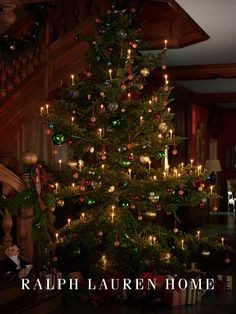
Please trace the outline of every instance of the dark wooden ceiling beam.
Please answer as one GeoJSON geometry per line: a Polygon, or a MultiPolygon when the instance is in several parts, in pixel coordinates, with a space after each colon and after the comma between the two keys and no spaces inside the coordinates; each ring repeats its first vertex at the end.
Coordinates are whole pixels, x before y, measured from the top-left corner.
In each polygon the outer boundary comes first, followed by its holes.
{"type": "MultiPolygon", "coordinates": [[[[229,78],[236,78],[236,63],[232,64],[218,64],[200,65],[178,66],[171,66],[167,67],[166,73],[168,74],[170,80],[202,80],[206,79],[229,78]]],[[[159,69],[157,69],[152,72],[152,77],[155,78],[159,78],[160,74],[160,73],[159,69]]]]}
{"type": "Polygon", "coordinates": [[[195,95],[200,99],[204,100],[205,102],[218,103],[232,103],[236,102],[236,93],[199,93],[195,95]]]}

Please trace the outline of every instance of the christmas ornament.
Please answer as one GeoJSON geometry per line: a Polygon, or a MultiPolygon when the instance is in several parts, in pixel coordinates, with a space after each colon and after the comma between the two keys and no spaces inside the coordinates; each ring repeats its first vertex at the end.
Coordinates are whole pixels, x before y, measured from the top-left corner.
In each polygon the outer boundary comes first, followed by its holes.
{"type": "Polygon", "coordinates": [[[161,114],[160,113],[156,113],[154,116],[154,117],[156,120],[160,120],[161,118],[161,114]]]}
{"type": "Polygon", "coordinates": [[[48,209],[52,212],[56,211],[55,210],[55,207],[53,206],[48,209]]]}
{"type": "Polygon", "coordinates": [[[156,154],[158,160],[159,160],[165,157],[165,152],[161,150],[158,150],[156,154]]]}
{"type": "Polygon", "coordinates": [[[206,207],[206,203],[202,202],[200,202],[199,207],[202,209],[206,207]]]}
{"type": "Polygon", "coordinates": [[[180,189],[178,192],[178,193],[181,197],[184,193],[183,189],[180,189]]]}
{"type": "Polygon", "coordinates": [[[78,164],[76,160],[70,160],[66,162],[68,163],[67,164],[72,168],[76,168],[78,164]]]}
{"type": "Polygon", "coordinates": [[[125,39],[127,36],[127,34],[125,30],[123,29],[122,29],[117,32],[117,36],[121,39],[125,39]]]}
{"type": "Polygon", "coordinates": [[[58,199],[56,202],[56,203],[59,207],[63,207],[65,203],[63,199],[58,199]]]}
{"type": "Polygon", "coordinates": [[[123,187],[128,187],[129,184],[128,181],[124,181],[123,183],[123,187]]]}
{"type": "Polygon", "coordinates": [[[87,201],[87,205],[92,206],[96,204],[96,199],[93,197],[88,197],[87,201]]]}
{"type": "Polygon", "coordinates": [[[177,155],[177,149],[173,149],[172,152],[173,155],[177,155]]]}
{"type": "Polygon", "coordinates": [[[76,171],[73,175],[74,180],[75,179],[78,179],[79,177],[79,175],[76,171]]]}
{"type": "Polygon", "coordinates": [[[140,71],[141,74],[145,77],[146,77],[150,74],[150,70],[147,68],[142,68],[140,71]]]}
{"type": "Polygon", "coordinates": [[[155,194],[154,192],[150,192],[149,195],[149,200],[154,203],[158,202],[159,200],[159,195],[155,194]]]}
{"type": "Polygon", "coordinates": [[[201,253],[202,256],[207,257],[211,254],[210,253],[209,250],[203,250],[201,253]]]}
{"type": "Polygon", "coordinates": [[[66,142],[68,146],[72,145],[73,142],[71,138],[68,138],[66,142]]]}
{"type": "Polygon", "coordinates": [[[151,211],[149,210],[145,212],[145,216],[150,220],[152,220],[156,218],[157,214],[155,211],[151,211]]]}
{"type": "Polygon", "coordinates": [[[141,195],[140,194],[136,194],[132,196],[132,199],[136,201],[140,201],[141,197],[141,195]]]}
{"type": "Polygon", "coordinates": [[[37,156],[34,152],[30,150],[26,150],[26,151],[22,153],[21,157],[21,161],[23,165],[30,166],[31,166],[37,163],[37,156]]]}
{"type": "Polygon", "coordinates": [[[150,159],[150,157],[149,156],[145,156],[141,155],[140,158],[140,162],[144,164],[147,163],[149,163],[150,159]]]}
{"type": "Polygon", "coordinates": [[[131,204],[130,207],[133,211],[136,207],[136,205],[135,204],[131,204]]]}
{"type": "Polygon", "coordinates": [[[53,134],[52,138],[52,142],[56,145],[61,145],[65,143],[65,136],[64,134],[60,132],[57,132],[53,134]]]}
{"type": "Polygon", "coordinates": [[[117,118],[113,118],[111,121],[111,126],[114,128],[119,128],[121,125],[121,121],[120,117],[115,117],[117,118]]]}
{"type": "Polygon", "coordinates": [[[128,155],[128,160],[133,161],[134,159],[134,155],[131,153],[132,154],[128,155]]]}
{"type": "Polygon", "coordinates": [[[200,192],[204,190],[203,189],[200,185],[198,188],[199,193],[200,192]]]}
{"type": "Polygon", "coordinates": [[[161,204],[160,203],[156,203],[155,206],[158,211],[162,210],[161,209],[161,204]]]}
{"type": "Polygon", "coordinates": [[[143,217],[140,213],[137,217],[137,218],[139,221],[143,220],[143,217]]]}
{"type": "Polygon", "coordinates": [[[52,262],[54,262],[54,263],[58,261],[56,260],[58,260],[56,256],[55,256],[53,257],[52,258],[52,262]]]}
{"type": "Polygon", "coordinates": [[[129,167],[131,165],[131,161],[121,161],[119,162],[120,166],[121,166],[125,168],[129,167]]]}
{"type": "Polygon", "coordinates": [[[166,65],[164,63],[162,66],[162,70],[166,70],[166,65]]]}
{"type": "Polygon", "coordinates": [[[116,240],[114,243],[114,246],[118,247],[120,245],[120,241],[116,240]]]}
{"type": "Polygon", "coordinates": [[[115,191],[115,186],[110,186],[108,190],[109,193],[111,193],[115,191]]]}
{"type": "Polygon", "coordinates": [[[99,231],[98,234],[99,237],[102,237],[103,235],[103,231],[99,231]]]}
{"type": "Polygon", "coordinates": [[[229,264],[230,263],[230,259],[228,258],[227,257],[224,261],[225,264],[229,264]]]}
{"type": "Polygon", "coordinates": [[[128,209],[130,205],[130,204],[129,200],[125,199],[121,199],[118,204],[119,206],[120,207],[126,209],[128,209]]]}
{"type": "Polygon", "coordinates": [[[97,61],[99,62],[101,60],[101,56],[97,55],[96,58],[97,61]]]}
{"type": "Polygon", "coordinates": [[[116,111],[117,110],[119,106],[118,103],[114,102],[110,102],[108,105],[108,109],[111,111],[116,111]]]}
{"type": "Polygon", "coordinates": [[[50,129],[54,129],[55,125],[51,122],[49,123],[48,124],[48,128],[50,129]]]}
{"type": "Polygon", "coordinates": [[[169,129],[168,128],[165,122],[161,122],[163,123],[160,123],[158,127],[160,131],[164,133],[165,132],[169,129]]]}
{"type": "Polygon", "coordinates": [[[127,110],[124,108],[122,108],[121,111],[123,113],[127,110]]]}
{"type": "Polygon", "coordinates": [[[94,123],[96,122],[96,117],[92,116],[90,119],[91,122],[94,123]]]}
{"type": "Polygon", "coordinates": [[[176,226],[173,230],[173,231],[175,234],[179,232],[177,231],[179,231],[177,227],[176,226]]]}
{"type": "Polygon", "coordinates": [[[218,207],[214,206],[212,209],[213,212],[217,212],[218,211],[218,207]]]}

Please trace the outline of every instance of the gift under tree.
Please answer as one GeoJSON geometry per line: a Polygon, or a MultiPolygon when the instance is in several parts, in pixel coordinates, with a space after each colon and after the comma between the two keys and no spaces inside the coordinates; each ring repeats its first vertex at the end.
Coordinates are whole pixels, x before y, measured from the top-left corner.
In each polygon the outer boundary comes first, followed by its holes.
{"type": "Polygon", "coordinates": [[[175,272],[182,269],[184,264],[193,262],[205,250],[222,248],[222,244],[201,238],[199,234],[189,235],[178,229],[177,210],[182,206],[197,205],[206,206],[202,201],[206,196],[207,187],[204,182],[206,174],[200,165],[196,165],[192,160],[187,164],[182,163],[174,167],[168,163],[168,154],[177,155],[177,144],[183,140],[175,132],[170,96],[171,90],[166,73],[165,58],[166,48],[163,41],[163,50],[159,55],[143,54],[140,36],[142,29],[134,27],[135,9],[131,3],[130,7],[112,6],[105,16],[96,19],[96,34],[90,38],[80,36],[80,40],[87,40],[90,46],[87,62],[87,70],[77,75],[72,75],[68,84],[63,90],[60,100],[54,105],[46,108],[44,118],[52,132],[52,140],[55,145],[68,144],[69,154],[67,165],[59,160],[59,170],[55,175],[55,192],[58,206],[63,206],[65,200],[69,200],[77,206],[79,218],[75,220],[68,216],[68,223],[56,233],[58,265],[65,269],[81,271],[84,276],[102,276],[107,272],[117,271],[133,277],[143,271],[155,271],[161,273],[168,271],[175,272]],[[151,71],[159,66],[163,85],[151,94],[145,92],[145,81],[151,71]],[[168,219],[168,228],[163,222],[163,215],[168,219]]]}

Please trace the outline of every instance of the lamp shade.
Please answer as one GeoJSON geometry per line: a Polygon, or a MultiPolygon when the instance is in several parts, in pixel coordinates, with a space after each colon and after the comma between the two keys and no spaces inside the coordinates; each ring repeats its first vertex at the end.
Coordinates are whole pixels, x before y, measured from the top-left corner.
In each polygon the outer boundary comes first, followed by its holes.
{"type": "Polygon", "coordinates": [[[220,166],[220,161],[217,159],[208,159],[210,160],[206,160],[205,169],[211,172],[218,172],[222,171],[221,164],[220,166]]]}

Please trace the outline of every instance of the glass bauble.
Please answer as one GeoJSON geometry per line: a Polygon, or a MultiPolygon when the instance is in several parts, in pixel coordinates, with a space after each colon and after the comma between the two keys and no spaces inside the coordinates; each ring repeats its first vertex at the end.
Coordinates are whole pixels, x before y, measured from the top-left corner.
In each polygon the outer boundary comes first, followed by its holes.
{"type": "Polygon", "coordinates": [[[127,32],[123,29],[122,29],[117,32],[117,36],[121,39],[125,39],[127,36],[127,32]]]}
{"type": "Polygon", "coordinates": [[[119,106],[118,107],[118,103],[114,102],[110,102],[108,105],[108,109],[111,111],[116,111],[117,110],[119,106]]]}
{"type": "Polygon", "coordinates": [[[120,200],[118,206],[119,204],[119,207],[126,209],[128,209],[130,205],[130,201],[126,199],[122,199],[120,200]]]}
{"type": "Polygon", "coordinates": [[[158,150],[156,154],[158,160],[159,160],[165,157],[165,152],[161,150],[158,150]]]}
{"type": "Polygon", "coordinates": [[[52,138],[52,142],[56,145],[60,145],[64,144],[66,139],[65,140],[65,135],[61,132],[57,132],[53,134],[52,138]]]}
{"type": "Polygon", "coordinates": [[[146,77],[150,74],[150,70],[147,68],[142,68],[140,71],[141,74],[145,77],[146,77]]]}
{"type": "Polygon", "coordinates": [[[21,160],[22,164],[24,165],[31,166],[37,163],[37,156],[34,152],[30,150],[26,150],[26,151],[22,153],[21,160]]]}
{"type": "Polygon", "coordinates": [[[160,123],[158,127],[161,132],[165,132],[169,129],[168,128],[165,122],[161,122],[163,123],[160,123]]]}
{"type": "Polygon", "coordinates": [[[121,121],[120,117],[115,117],[117,118],[113,118],[111,121],[111,126],[114,128],[119,128],[121,125],[121,121]]]}

